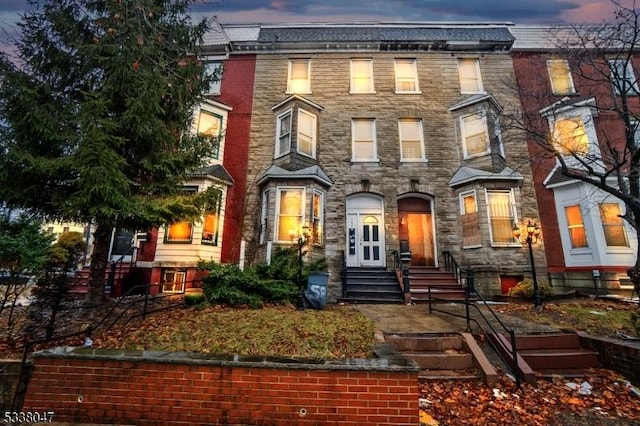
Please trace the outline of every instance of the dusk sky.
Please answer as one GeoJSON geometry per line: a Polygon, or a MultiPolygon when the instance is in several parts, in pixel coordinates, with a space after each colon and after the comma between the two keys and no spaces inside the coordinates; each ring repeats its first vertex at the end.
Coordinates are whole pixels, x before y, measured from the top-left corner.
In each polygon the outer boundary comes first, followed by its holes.
{"type": "MultiPolygon", "coordinates": [[[[570,23],[599,22],[611,18],[612,5],[610,0],[312,0],[308,1],[292,0],[207,0],[193,9],[194,17],[207,16],[217,16],[220,23],[344,22],[434,21],[482,21],[547,24],[552,23],[570,23]]],[[[0,0],[0,44],[5,44],[16,30],[15,22],[28,5],[27,0],[0,0]]],[[[632,5],[634,0],[618,0],[627,5],[632,5]]]]}

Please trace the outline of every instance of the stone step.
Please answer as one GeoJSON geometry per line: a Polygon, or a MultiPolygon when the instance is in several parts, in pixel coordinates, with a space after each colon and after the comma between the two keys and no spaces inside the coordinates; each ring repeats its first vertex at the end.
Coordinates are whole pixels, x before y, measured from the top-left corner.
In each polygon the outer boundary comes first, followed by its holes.
{"type": "Polygon", "coordinates": [[[419,365],[421,369],[438,370],[460,370],[471,369],[474,367],[472,354],[453,350],[448,350],[443,352],[433,352],[421,351],[417,352],[409,351],[402,351],[403,355],[413,360],[419,365]]]}
{"type": "Polygon", "coordinates": [[[577,369],[594,368],[598,367],[598,354],[595,352],[577,348],[579,349],[548,349],[526,350],[519,350],[519,353],[532,369],[536,370],[549,369],[577,369]]]}
{"type": "Polygon", "coordinates": [[[580,340],[578,335],[573,333],[560,333],[556,334],[536,334],[516,335],[516,346],[518,350],[551,349],[561,349],[580,348],[581,346],[580,340]]]}

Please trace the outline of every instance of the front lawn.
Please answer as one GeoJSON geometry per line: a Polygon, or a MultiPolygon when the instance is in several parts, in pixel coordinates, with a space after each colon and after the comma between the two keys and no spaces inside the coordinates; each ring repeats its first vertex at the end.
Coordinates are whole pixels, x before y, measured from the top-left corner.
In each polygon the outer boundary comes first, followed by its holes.
{"type": "Polygon", "coordinates": [[[320,311],[310,310],[298,311],[292,305],[270,306],[260,309],[230,308],[220,306],[182,309],[153,315],[143,322],[115,333],[109,333],[94,337],[94,347],[103,347],[139,350],[145,349],[171,351],[313,358],[365,358],[372,357],[374,325],[355,309],[348,307],[330,307],[320,311]]]}

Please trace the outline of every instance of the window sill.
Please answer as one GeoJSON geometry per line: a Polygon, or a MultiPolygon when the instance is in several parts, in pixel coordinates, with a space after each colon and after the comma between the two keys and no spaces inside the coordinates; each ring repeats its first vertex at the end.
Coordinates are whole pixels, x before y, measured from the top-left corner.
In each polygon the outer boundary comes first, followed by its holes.
{"type": "Polygon", "coordinates": [[[461,247],[464,249],[471,249],[482,248],[482,246],[480,243],[479,245],[475,245],[465,246],[461,247]]]}
{"type": "Polygon", "coordinates": [[[351,162],[354,163],[380,163],[380,160],[378,159],[351,159],[351,162]]]}
{"type": "Polygon", "coordinates": [[[400,162],[404,164],[419,163],[428,163],[429,160],[424,158],[420,159],[400,159],[400,162]]]}
{"type": "Polygon", "coordinates": [[[395,91],[395,94],[406,94],[421,95],[422,93],[422,91],[395,91]]]}
{"type": "Polygon", "coordinates": [[[493,248],[521,248],[525,246],[525,245],[518,243],[493,243],[492,241],[491,246],[493,248]]]}
{"type": "Polygon", "coordinates": [[[491,151],[489,150],[484,152],[471,155],[466,155],[462,158],[465,160],[470,160],[472,159],[481,157],[486,156],[491,154],[491,151]]]}
{"type": "Polygon", "coordinates": [[[312,91],[296,91],[298,92],[290,91],[286,91],[285,94],[290,95],[308,95],[312,94],[312,91]]]}
{"type": "Polygon", "coordinates": [[[376,91],[359,92],[349,91],[349,94],[352,95],[363,95],[376,94],[376,91]]]}
{"type": "Polygon", "coordinates": [[[483,95],[489,93],[481,89],[481,91],[461,91],[460,94],[465,95],[483,95]]]}

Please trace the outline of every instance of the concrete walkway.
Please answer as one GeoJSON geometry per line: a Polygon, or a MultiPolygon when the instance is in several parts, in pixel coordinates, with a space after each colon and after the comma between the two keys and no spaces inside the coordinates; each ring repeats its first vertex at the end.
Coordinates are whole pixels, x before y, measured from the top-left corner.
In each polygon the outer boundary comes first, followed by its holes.
{"type": "MultiPolygon", "coordinates": [[[[434,308],[464,316],[462,318],[438,312],[428,313],[428,305],[424,304],[409,305],[399,304],[359,304],[351,305],[376,324],[379,331],[383,333],[454,333],[467,331],[467,324],[464,318],[465,310],[462,304],[447,303],[434,305],[434,308]]],[[[501,305],[493,305],[492,308],[500,320],[507,328],[512,329],[518,333],[558,332],[556,328],[546,325],[526,321],[516,317],[498,313],[501,305]]],[[[486,307],[480,307],[482,312],[497,332],[503,332],[504,330],[486,307]]],[[[476,309],[472,308],[470,312],[471,318],[476,318],[484,331],[491,331],[476,309]]],[[[471,321],[471,332],[476,333],[480,332],[477,325],[471,321]]]]}

